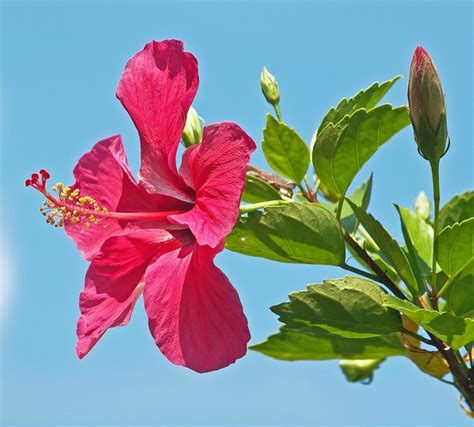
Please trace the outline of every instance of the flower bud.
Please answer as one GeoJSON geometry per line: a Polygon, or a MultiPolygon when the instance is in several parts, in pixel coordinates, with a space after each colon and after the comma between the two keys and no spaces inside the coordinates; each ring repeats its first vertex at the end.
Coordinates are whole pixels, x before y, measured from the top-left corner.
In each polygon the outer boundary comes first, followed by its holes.
{"type": "Polygon", "coordinates": [[[264,67],[261,74],[260,83],[262,91],[268,103],[274,106],[278,104],[280,99],[279,87],[277,82],[274,76],[264,67]]]}
{"type": "Polygon", "coordinates": [[[340,361],[340,366],[347,380],[351,382],[361,382],[365,384],[369,384],[372,381],[375,369],[377,369],[382,361],[381,359],[350,360],[344,359],[340,361]]]}
{"type": "Polygon", "coordinates": [[[186,121],[182,136],[182,140],[184,145],[188,147],[195,144],[199,144],[202,139],[202,131],[201,120],[195,109],[192,107],[190,107],[188,112],[186,121]]]}
{"type": "Polygon", "coordinates": [[[428,221],[430,217],[430,210],[431,212],[430,202],[428,198],[424,192],[420,192],[416,199],[415,204],[415,210],[417,215],[426,221],[428,221]]]}
{"type": "Polygon", "coordinates": [[[423,156],[430,161],[438,160],[445,152],[447,140],[446,108],[440,79],[434,63],[425,49],[419,46],[415,50],[411,63],[408,90],[408,97],[411,121],[414,129],[415,139],[423,156]]]}

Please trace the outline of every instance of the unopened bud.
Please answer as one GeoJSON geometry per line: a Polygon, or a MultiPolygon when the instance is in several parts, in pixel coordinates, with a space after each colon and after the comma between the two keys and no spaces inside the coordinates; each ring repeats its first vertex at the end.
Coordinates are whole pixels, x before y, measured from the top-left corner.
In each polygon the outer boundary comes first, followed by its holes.
{"type": "Polygon", "coordinates": [[[414,129],[415,139],[419,147],[421,154],[428,160],[433,161],[438,160],[445,153],[448,136],[446,118],[446,108],[440,79],[435,66],[431,58],[424,48],[418,46],[415,51],[411,61],[408,91],[408,97],[411,121],[414,129]]]}
{"type": "Polygon", "coordinates": [[[429,220],[430,216],[430,202],[428,198],[424,192],[420,192],[416,199],[415,204],[415,210],[417,215],[426,221],[429,220]]]}
{"type": "Polygon", "coordinates": [[[351,382],[361,382],[367,384],[371,382],[373,378],[374,370],[378,368],[382,360],[380,359],[351,360],[344,359],[340,361],[340,366],[347,380],[351,382]]]}
{"type": "Polygon", "coordinates": [[[261,74],[260,83],[262,91],[268,103],[274,106],[278,104],[280,99],[279,87],[277,82],[274,76],[264,67],[261,74]]]}
{"type": "Polygon", "coordinates": [[[194,108],[190,107],[188,112],[186,121],[182,136],[183,144],[187,147],[200,143],[202,139],[202,132],[201,119],[194,108]]]}

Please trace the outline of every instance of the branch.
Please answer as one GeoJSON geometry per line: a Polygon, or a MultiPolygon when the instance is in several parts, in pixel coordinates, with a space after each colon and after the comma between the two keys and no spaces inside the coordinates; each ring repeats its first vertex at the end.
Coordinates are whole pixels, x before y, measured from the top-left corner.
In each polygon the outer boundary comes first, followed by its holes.
{"type": "Polygon", "coordinates": [[[370,256],[350,235],[343,227],[342,229],[343,236],[345,240],[354,250],[357,254],[376,275],[380,283],[384,284],[393,294],[402,299],[407,299],[403,293],[391,279],[387,275],[375,262],[370,256]]]}

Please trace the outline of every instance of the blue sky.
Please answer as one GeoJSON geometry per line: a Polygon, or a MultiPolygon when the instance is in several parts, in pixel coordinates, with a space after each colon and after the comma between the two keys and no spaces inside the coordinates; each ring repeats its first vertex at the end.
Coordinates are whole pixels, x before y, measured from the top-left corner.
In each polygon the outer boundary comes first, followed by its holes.
{"type": "MultiPolygon", "coordinates": [[[[283,117],[308,141],[325,112],[344,96],[348,96],[376,81],[402,74],[406,77],[412,52],[418,43],[426,47],[437,63],[446,94],[452,148],[441,164],[443,201],[473,185],[473,93],[473,2],[444,1],[338,2],[267,1],[253,2],[68,1],[2,1],[1,92],[2,307],[1,320],[1,422],[6,425],[327,425],[432,425],[469,425],[458,406],[455,390],[421,374],[409,361],[393,358],[384,364],[369,387],[345,382],[336,362],[280,362],[252,352],[230,368],[203,376],[170,364],[156,348],[149,333],[141,302],[137,306],[130,326],[109,331],[88,357],[79,362],[74,353],[77,302],[87,264],[63,233],[46,225],[38,213],[39,197],[23,187],[25,177],[44,166],[59,180],[70,182],[73,165],[97,140],[121,132],[134,171],[138,164],[138,139],[132,123],[113,94],[127,59],[151,39],[179,38],[199,58],[201,85],[194,106],[207,123],[228,120],[236,121],[259,143],[268,107],[259,91],[259,75],[264,64],[277,76],[281,89],[283,117]]],[[[255,344],[278,329],[278,321],[267,308],[286,299],[288,293],[325,278],[342,276],[344,272],[334,268],[285,265],[224,252],[217,261],[241,294],[255,344]]],[[[356,182],[364,180],[373,170],[375,182],[370,210],[400,237],[399,225],[392,201],[409,207],[421,189],[430,194],[429,166],[417,154],[410,129],[406,129],[378,152],[361,173],[356,182]]],[[[395,104],[406,103],[406,78],[396,84],[387,99],[395,104]]],[[[253,158],[255,165],[266,166],[260,150],[253,158]]]]}

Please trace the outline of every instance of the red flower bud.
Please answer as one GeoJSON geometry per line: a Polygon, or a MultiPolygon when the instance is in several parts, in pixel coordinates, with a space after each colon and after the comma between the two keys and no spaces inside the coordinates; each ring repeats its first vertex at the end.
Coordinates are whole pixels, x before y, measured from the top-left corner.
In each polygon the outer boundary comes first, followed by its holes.
{"type": "Polygon", "coordinates": [[[420,153],[423,157],[431,162],[436,162],[446,153],[448,145],[448,135],[445,103],[439,75],[433,62],[426,50],[419,46],[415,51],[412,60],[410,70],[408,90],[408,96],[410,115],[411,120],[414,130],[415,138],[420,153]]]}
{"type": "Polygon", "coordinates": [[[431,58],[427,52],[423,47],[418,46],[413,54],[410,71],[409,79],[408,96],[411,119],[416,132],[419,130],[420,116],[423,115],[428,125],[434,134],[437,133],[445,107],[444,100],[441,84],[437,70],[431,58]]]}

